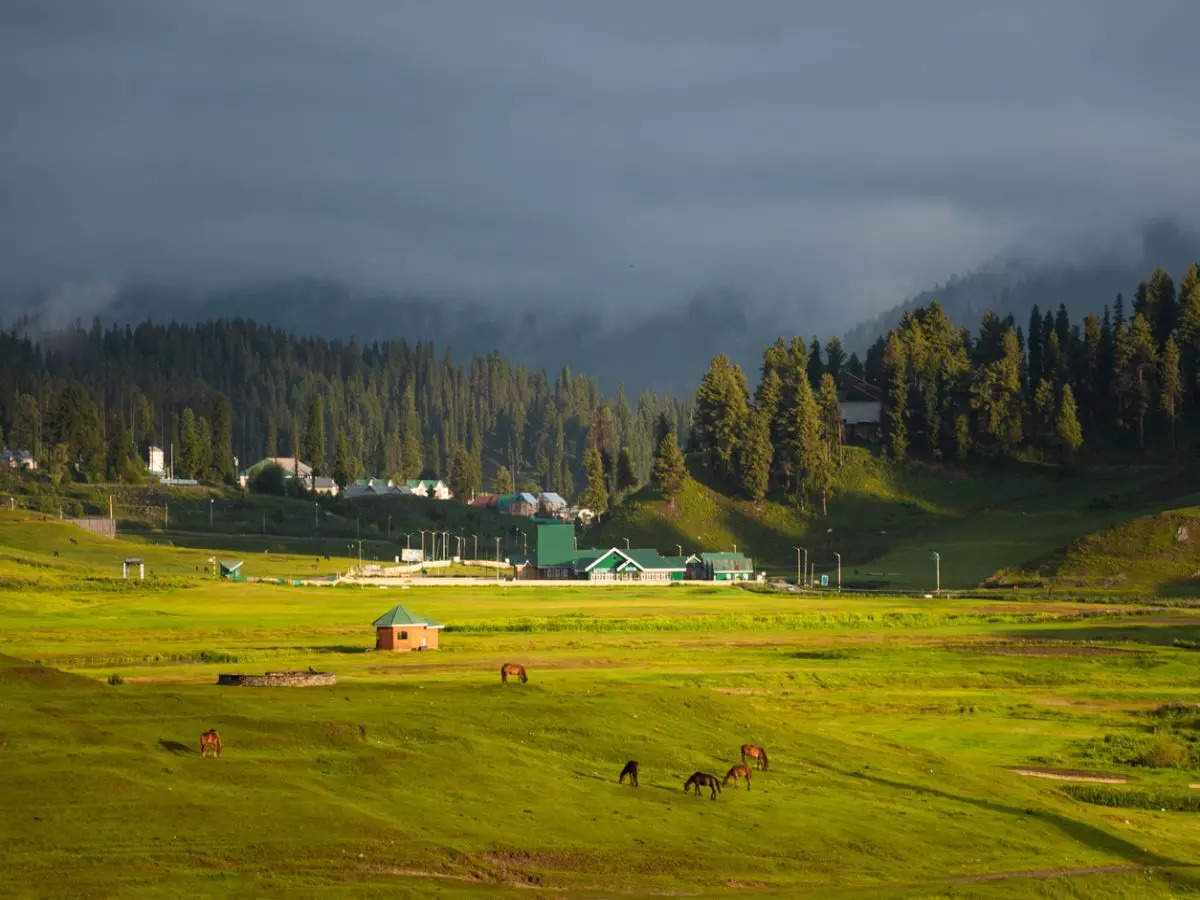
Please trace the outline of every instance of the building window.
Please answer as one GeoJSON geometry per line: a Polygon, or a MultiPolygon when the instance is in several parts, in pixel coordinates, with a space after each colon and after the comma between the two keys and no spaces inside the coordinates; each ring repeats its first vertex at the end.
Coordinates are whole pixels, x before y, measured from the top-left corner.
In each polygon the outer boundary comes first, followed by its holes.
{"type": "Polygon", "coordinates": [[[408,636],[406,631],[401,631],[400,634],[400,639],[403,640],[407,640],[408,636]]]}

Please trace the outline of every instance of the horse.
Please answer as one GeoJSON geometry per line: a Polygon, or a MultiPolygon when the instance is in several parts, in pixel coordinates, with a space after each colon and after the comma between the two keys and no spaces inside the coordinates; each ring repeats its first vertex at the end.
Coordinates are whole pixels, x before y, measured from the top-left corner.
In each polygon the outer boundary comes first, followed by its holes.
{"type": "Polygon", "coordinates": [[[714,775],[697,771],[684,783],[683,789],[685,793],[690,789],[694,787],[696,795],[699,796],[701,786],[709,787],[711,792],[711,799],[715,801],[717,798],[717,793],[721,791],[721,786],[718,778],[714,775]]]}
{"type": "Polygon", "coordinates": [[[526,683],[528,679],[525,668],[521,664],[506,663],[501,666],[500,673],[502,684],[507,683],[508,675],[519,677],[522,683],[526,683]]]}
{"type": "Polygon", "coordinates": [[[210,748],[215,752],[215,756],[220,758],[222,750],[222,744],[221,739],[218,733],[215,729],[211,729],[201,734],[201,750],[202,758],[206,757],[207,753],[210,748]]]}
{"type": "Polygon", "coordinates": [[[768,761],[766,751],[761,747],[751,744],[745,744],[741,746],[741,758],[744,765],[748,756],[756,761],[756,767],[765,771],[768,767],[768,761]]]}
{"type": "Polygon", "coordinates": [[[621,784],[626,776],[630,777],[631,783],[634,787],[638,787],[639,762],[632,760],[626,763],[620,775],[618,780],[621,784]]]}
{"type": "Polygon", "coordinates": [[[740,777],[745,779],[746,789],[749,790],[751,785],[751,772],[750,768],[744,765],[736,765],[730,768],[725,777],[723,783],[727,785],[732,777],[735,788],[737,785],[737,779],[740,777]]]}

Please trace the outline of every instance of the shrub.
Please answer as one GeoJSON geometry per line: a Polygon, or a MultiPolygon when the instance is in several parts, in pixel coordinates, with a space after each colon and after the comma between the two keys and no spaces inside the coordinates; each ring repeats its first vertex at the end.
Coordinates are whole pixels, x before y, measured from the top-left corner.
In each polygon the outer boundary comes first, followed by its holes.
{"type": "Polygon", "coordinates": [[[120,674],[114,673],[107,678],[107,683],[112,686],[119,686],[124,684],[124,679],[120,674]]]}
{"type": "Polygon", "coordinates": [[[1185,766],[1189,761],[1189,748],[1183,743],[1166,731],[1159,730],[1155,735],[1154,739],[1144,752],[1139,761],[1141,765],[1152,767],[1161,768],[1185,766]]]}
{"type": "Polygon", "coordinates": [[[200,662],[209,663],[235,663],[240,660],[237,656],[229,653],[206,650],[202,650],[199,655],[200,662]]]}
{"type": "Polygon", "coordinates": [[[1077,800],[1103,806],[1136,809],[1200,812],[1200,793],[1182,794],[1151,790],[1132,790],[1101,784],[1069,784],[1062,787],[1063,792],[1077,800]]]}

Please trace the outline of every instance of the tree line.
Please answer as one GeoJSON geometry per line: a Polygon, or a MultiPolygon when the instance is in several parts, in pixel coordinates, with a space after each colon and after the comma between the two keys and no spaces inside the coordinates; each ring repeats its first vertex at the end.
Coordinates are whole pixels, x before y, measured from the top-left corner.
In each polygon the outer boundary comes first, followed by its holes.
{"type": "Polygon", "coordinates": [[[0,330],[0,445],[31,450],[51,478],[92,481],[144,478],[147,447],[163,446],[177,476],[233,481],[235,455],[241,469],[265,456],[295,456],[343,484],[365,475],[444,478],[461,498],[476,490],[554,490],[572,499],[586,484],[585,454],[593,448],[600,457],[606,491],[619,496],[619,470],[638,484],[650,477],[656,421],[664,417],[676,431],[687,427],[691,401],[643,391],[632,403],[622,389],[604,396],[595,380],[564,367],[555,377],[508,363],[496,352],[461,363],[426,342],[382,341],[369,343],[301,337],[247,320],[230,319],[193,324],[79,325],[35,337],[0,330]]]}
{"type": "Polygon", "coordinates": [[[755,501],[773,490],[803,506],[818,499],[824,511],[842,459],[843,426],[838,389],[857,384],[880,399],[883,450],[894,459],[953,460],[961,464],[1031,455],[1075,470],[1087,453],[1126,449],[1175,451],[1179,426],[1200,416],[1200,269],[1193,263],[1177,284],[1161,267],[1138,285],[1128,312],[1122,294],[1098,313],[1072,323],[1064,304],[1055,310],[1032,308],[1027,325],[987,312],[975,336],[952,322],[937,302],[904,314],[897,326],[873,343],[864,360],[845,353],[837,337],[827,342],[779,339],[764,350],[759,380],[752,397],[744,371],[722,354],[713,360],[696,393],[690,442],[709,474],[755,501]]]}

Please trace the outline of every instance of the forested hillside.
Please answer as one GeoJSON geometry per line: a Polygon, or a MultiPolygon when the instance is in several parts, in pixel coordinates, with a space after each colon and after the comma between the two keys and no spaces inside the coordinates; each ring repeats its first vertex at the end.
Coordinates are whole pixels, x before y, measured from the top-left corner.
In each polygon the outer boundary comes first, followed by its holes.
{"type": "Polygon", "coordinates": [[[238,318],[197,324],[74,327],[34,340],[0,332],[0,444],[33,451],[52,480],[137,479],[149,444],[173,447],[176,475],[229,480],[234,476],[233,455],[244,466],[265,455],[298,455],[322,473],[345,479],[364,474],[447,477],[455,468],[460,488],[487,488],[495,482],[576,494],[582,483],[584,450],[595,444],[615,485],[617,459],[624,447],[641,481],[650,471],[654,422],[663,415],[678,430],[690,420],[689,402],[643,392],[632,403],[623,392],[604,397],[594,380],[564,367],[556,377],[510,364],[496,352],[461,363],[427,343],[391,341],[373,343],[305,338],[238,318]]]}

